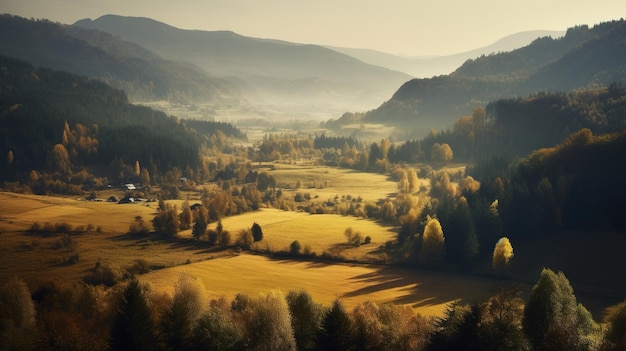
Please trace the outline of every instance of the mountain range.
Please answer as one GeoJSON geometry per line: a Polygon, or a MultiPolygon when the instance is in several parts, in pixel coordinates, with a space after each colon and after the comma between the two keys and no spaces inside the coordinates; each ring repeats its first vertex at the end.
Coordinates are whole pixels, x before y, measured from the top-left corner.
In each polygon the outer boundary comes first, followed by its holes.
{"type": "Polygon", "coordinates": [[[258,94],[261,102],[297,104],[337,104],[342,107],[351,107],[376,106],[389,97],[398,86],[412,77],[407,74],[364,63],[350,56],[316,45],[299,44],[276,40],[245,37],[230,31],[212,31],[184,30],[147,18],[127,17],[107,15],[94,20],[86,19],[76,22],[72,27],[95,29],[112,34],[126,41],[135,43],[167,59],[179,62],[187,62],[202,69],[212,75],[220,77],[237,77],[250,84],[258,94]]]}
{"type": "Polygon", "coordinates": [[[358,122],[382,123],[402,128],[406,137],[422,136],[430,132],[431,128],[443,129],[451,126],[458,117],[471,114],[474,108],[484,106],[490,102],[505,98],[523,97],[543,92],[563,92],[594,86],[607,86],[613,83],[622,84],[626,82],[626,27],[626,21],[622,20],[598,24],[591,28],[585,25],[570,28],[562,38],[545,37],[537,39],[527,46],[511,51],[482,56],[466,62],[450,74],[424,79],[413,79],[402,85],[390,99],[377,108],[355,118],[355,114],[346,114],[333,124],[340,125],[343,118],[348,125],[358,122]]]}
{"type": "Polygon", "coordinates": [[[491,46],[460,54],[436,58],[403,59],[365,50],[334,48],[247,37],[228,31],[183,30],[146,18],[106,15],[95,20],[85,19],[69,25],[2,15],[0,19],[0,32],[5,40],[0,49],[0,55],[21,59],[37,66],[47,67],[102,80],[114,87],[126,91],[131,101],[165,100],[185,104],[208,104],[245,110],[257,106],[282,106],[287,111],[305,110],[311,114],[332,111],[334,117],[345,111],[370,111],[363,113],[349,113],[327,125],[374,123],[397,127],[406,138],[421,136],[432,128],[445,129],[459,117],[471,113],[472,109],[503,98],[523,97],[543,91],[565,91],[592,86],[622,83],[626,80],[626,24],[624,20],[602,23],[590,28],[586,25],[569,28],[564,36],[559,32],[527,32],[505,38],[491,46]],[[414,78],[406,73],[419,60],[431,62],[431,69],[438,69],[460,59],[465,60],[451,73],[425,78],[414,78]],[[535,36],[540,36],[529,44],[506,52],[535,36]],[[392,67],[384,68],[371,63],[392,67]]]}
{"type": "Polygon", "coordinates": [[[150,51],[133,43],[123,41],[107,33],[54,23],[44,20],[33,21],[10,15],[1,15],[0,20],[0,32],[3,38],[3,43],[0,47],[0,55],[21,59],[36,65],[65,71],[102,80],[116,88],[125,90],[133,101],[159,100],[168,100],[172,102],[185,103],[196,102],[237,104],[244,99],[245,84],[237,80],[212,77],[197,67],[164,59],[150,51]]]}

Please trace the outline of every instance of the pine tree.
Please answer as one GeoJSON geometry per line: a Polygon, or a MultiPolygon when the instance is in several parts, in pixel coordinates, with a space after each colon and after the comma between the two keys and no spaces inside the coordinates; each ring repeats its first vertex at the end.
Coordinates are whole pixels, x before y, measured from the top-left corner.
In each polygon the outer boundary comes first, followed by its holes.
{"type": "Polygon", "coordinates": [[[143,291],[139,283],[136,279],[132,279],[128,284],[121,294],[118,308],[115,314],[111,328],[110,339],[110,345],[112,350],[156,350],[156,337],[154,331],[154,322],[143,291]]]}

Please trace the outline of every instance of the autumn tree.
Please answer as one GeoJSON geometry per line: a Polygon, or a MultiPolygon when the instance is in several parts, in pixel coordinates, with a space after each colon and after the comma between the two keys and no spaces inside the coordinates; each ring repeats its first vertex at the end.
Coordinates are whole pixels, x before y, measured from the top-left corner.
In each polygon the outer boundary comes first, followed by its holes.
{"type": "Polygon", "coordinates": [[[192,219],[192,213],[188,202],[187,200],[183,203],[181,212],[179,215],[179,226],[180,230],[186,230],[190,228],[191,227],[192,219]]]}
{"type": "Polygon", "coordinates": [[[453,160],[453,152],[450,146],[446,143],[441,144],[436,142],[431,149],[431,159],[436,163],[444,163],[453,160]]]}
{"type": "Polygon", "coordinates": [[[445,240],[442,227],[438,219],[428,217],[426,226],[421,237],[421,246],[418,255],[418,263],[428,266],[437,266],[442,263],[445,255],[445,240]]]}
{"type": "Polygon", "coordinates": [[[498,240],[495,246],[493,253],[492,260],[492,266],[495,271],[499,272],[503,272],[509,268],[510,262],[514,255],[512,246],[509,239],[507,237],[503,237],[498,240]]]}
{"type": "Polygon", "coordinates": [[[278,292],[270,292],[259,297],[249,301],[249,313],[248,317],[245,321],[245,327],[247,338],[247,349],[254,350],[273,351],[271,350],[287,351],[296,350],[296,344],[291,324],[291,318],[288,305],[283,295],[278,292]]]}
{"type": "Polygon", "coordinates": [[[162,200],[159,203],[159,208],[157,213],[152,221],[154,228],[156,232],[169,237],[174,237],[178,234],[179,226],[179,218],[177,212],[177,206],[169,204],[162,200]]]}
{"type": "Polygon", "coordinates": [[[254,242],[254,239],[252,233],[250,229],[243,229],[239,232],[239,236],[237,240],[237,245],[246,250],[250,249],[250,248],[254,242]]]}
{"type": "Polygon", "coordinates": [[[49,157],[50,164],[53,170],[58,172],[64,175],[67,175],[71,173],[71,163],[69,154],[67,150],[63,144],[55,144],[50,154],[50,159],[49,157]]]}
{"type": "Polygon", "coordinates": [[[181,276],[174,287],[174,295],[171,304],[162,317],[162,338],[167,349],[172,350],[177,350],[188,349],[190,346],[189,342],[194,324],[202,312],[204,305],[204,287],[201,282],[186,276],[181,276]]]}

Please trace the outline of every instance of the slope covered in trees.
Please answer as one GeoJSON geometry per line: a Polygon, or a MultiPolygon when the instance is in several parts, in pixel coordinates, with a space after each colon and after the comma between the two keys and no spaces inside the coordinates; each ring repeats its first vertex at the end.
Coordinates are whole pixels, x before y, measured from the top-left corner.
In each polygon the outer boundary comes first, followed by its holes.
{"type": "MultiPolygon", "coordinates": [[[[114,89],[99,81],[49,69],[35,67],[22,61],[0,57],[0,77],[4,83],[0,89],[0,147],[8,165],[2,175],[4,180],[22,177],[32,170],[68,171],[71,166],[79,169],[86,166],[108,165],[114,162],[134,165],[137,161],[143,165],[150,166],[151,172],[164,172],[174,167],[181,169],[197,166],[199,161],[199,148],[212,124],[215,132],[220,128],[220,124],[208,122],[199,124],[202,130],[191,134],[185,124],[172,117],[145,107],[132,105],[122,91],[114,89]]],[[[223,132],[240,136],[241,132],[227,125],[223,132]]]]}
{"type": "Polygon", "coordinates": [[[1,15],[0,20],[0,32],[4,39],[0,51],[0,55],[21,59],[36,65],[100,79],[117,88],[125,91],[131,99],[136,101],[159,100],[186,103],[194,102],[237,103],[241,96],[242,86],[232,81],[210,77],[200,69],[161,58],[156,54],[135,44],[126,42],[105,32],[63,25],[43,20],[35,21],[9,15],[1,15]]]}
{"type": "Polygon", "coordinates": [[[622,58],[626,49],[626,20],[597,24],[593,29],[586,26],[572,27],[562,39],[540,38],[526,47],[510,52],[481,57],[467,62],[452,74],[428,79],[414,79],[405,83],[389,100],[376,109],[368,112],[363,116],[362,121],[381,123],[409,128],[414,131],[408,135],[424,134],[432,128],[444,128],[466,111],[499,99],[533,94],[539,91],[563,91],[601,85],[607,86],[626,81],[626,64],[622,58]]]}

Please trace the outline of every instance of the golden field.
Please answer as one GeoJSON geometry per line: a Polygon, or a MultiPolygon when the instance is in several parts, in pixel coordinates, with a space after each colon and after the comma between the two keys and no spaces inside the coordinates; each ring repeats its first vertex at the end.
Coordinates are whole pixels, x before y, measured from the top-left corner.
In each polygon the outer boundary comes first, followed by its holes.
{"type": "MultiPolygon", "coordinates": [[[[170,292],[181,273],[201,279],[210,296],[231,298],[238,292],[253,294],[258,291],[307,289],[317,301],[328,305],[337,297],[350,306],[369,300],[378,303],[392,302],[411,305],[418,312],[429,315],[439,315],[447,303],[459,299],[476,299],[484,296],[499,282],[475,277],[377,266],[334,263],[314,260],[308,261],[274,259],[259,255],[234,254],[230,251],[219,252],[205,246],[196,246],[192,240],[165,241],[131,237],[125,234],[137,215],[149,220],[154,216],[156,203],[119,205],[114,203],[84,201],[79,199],[17,194],[2,192],[0,196],[0,280],[17,274],[33,287],[46,280],[77,281],[98,262],[125,267],[129,266],[137,259],[144,259],[151,264],[166,267],[149,273],[140,278],[156,289],[170,292]],[[94,230],[81,234],[70,234],[80,255],[78,263],[72,265],[64,263],[70,253],[57,245],[62,235],[41,236],[26,233],[34,221],[41,223],[69,222],[74,228],[93,224],[94,230]],[[100,225],[101,233],[95,230],[100,225]]],[[[310,246],[318,255],[325,251],[338,253],[351,260],[365,257],[395,235],[393,227],[386,227],[372,221],[335,215],[311,215],[304,213],[265,209],[259,211],[224,219],[223,226],[235,236],[238,229],[249,228],[254,221],[262,225],[265,240],[255,245],[265,245],[276,250],[285,250],[293,239],[310,246]],[[372,243],[355,249],[345,245],[344,229],[348,227],[372,237],[372,243]]]]}

